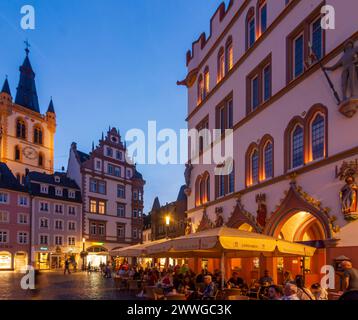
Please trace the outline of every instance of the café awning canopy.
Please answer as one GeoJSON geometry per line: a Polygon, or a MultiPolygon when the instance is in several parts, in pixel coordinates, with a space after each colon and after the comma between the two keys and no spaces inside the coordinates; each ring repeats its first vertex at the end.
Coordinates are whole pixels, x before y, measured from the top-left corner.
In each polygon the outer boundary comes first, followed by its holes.
{"type": "Polygon", "coordinates": [[[159,240],[143,244],[139,244],[122,248],[120,249],[114,250],[110,252],[110,255],[116,257],[114,256],[121,257],[145,257],[147,254],[147,250],[146,250],[149,245],[154,245],[162,243],[167,241],[166,239],[162,239],[160,240],[159,240]]]}
{"type": "Polygon", "coordinates": [[[146,256],[159,257],[186,258],[194,257],[211,258],[221,258],[224,253],[226,258],[233,258],[256,257],[262,255],[269,257],[300,256],[313,256],[316,249],[312,247],[301,244],[290,242],[264,235],[225,227],[223,227],[204,231],[157,243],[148,244],[145,249],[146,256]]]}

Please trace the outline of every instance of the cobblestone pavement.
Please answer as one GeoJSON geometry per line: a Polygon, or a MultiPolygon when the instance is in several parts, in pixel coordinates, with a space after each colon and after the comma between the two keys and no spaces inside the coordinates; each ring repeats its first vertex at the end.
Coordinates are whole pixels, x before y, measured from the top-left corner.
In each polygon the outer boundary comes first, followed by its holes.
{"type": "Polygon", "coordinates": [[[35,291],[22,290],[20,284],[23,274],[11,272],[0,272],[0,300],[135,300],[135,294],[131,294],[127,292],[119,291],[114,288],[114,283],[113,279],[105,279],[98,273],[89,274],[80,272],[68,275],[58,272],[42,272],[38,279],[38,283],[35,291]]]}

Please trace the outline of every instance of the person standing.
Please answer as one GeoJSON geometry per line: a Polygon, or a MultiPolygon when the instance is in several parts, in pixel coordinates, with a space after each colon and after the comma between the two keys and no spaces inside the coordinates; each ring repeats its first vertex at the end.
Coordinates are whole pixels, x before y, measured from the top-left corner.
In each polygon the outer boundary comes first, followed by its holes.
{"type": "Polygon", "coordinates": [[[297,294],[299,300],[315,300],[315,298],[314,296],[309,289],[305,287],[305,283],[304,279],[302,275],[297,275],[295,279],[295,283],[298,289],[297,294]]]}
{"type": "Polygon", "coordinates": [[[349,261],[344,261],[340,264],[344,272],[343,277],[343,287],[344,291],[349,291],[358,290],[358,270],[354,268],[353,267],[352,263],[349,261]]]}
{"type": "Polygon", "coordinates": [[[65,266],[64,273],[65,275],[67,271],[69,275],[70,273],[71,275],[70,268],[70,263],[69,259],[66,259],[65,262],[65,266]]]}

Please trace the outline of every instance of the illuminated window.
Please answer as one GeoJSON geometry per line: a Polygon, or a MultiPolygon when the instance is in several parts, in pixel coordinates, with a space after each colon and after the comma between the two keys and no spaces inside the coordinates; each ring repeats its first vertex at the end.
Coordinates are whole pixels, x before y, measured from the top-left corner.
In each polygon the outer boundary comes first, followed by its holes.
{"type": "Polygon", "coordinates": [[[210,90],[210,76],[209,69],[210,68],[206,67],[204,73],[204,89],[203,98],[205,99],[210,90]]]}
{"type": "Polygon", "coordinates": [[[260,34],[264,33],[267,29],[267,5],[265,2],[264,4],[260,6],[259,10],[260,24],[260,34]]]}
{"type": "Polygon", "coordinates": [[[68,237],[68,245],[71,246],[75,246],[76,244],[76,238],[71,236],[72,237],[68,237]]]}
{"type": "Polygon", "coordinates": [[[217,74],[217,79],[219,83],[224,77],[225,75],[225,54],[223,46],[219,51],[218,56],[217,67],[218,65],[217,74]]]}
{"type": "Polygon", "coordinates": [[[198,104],[200,104],[204,99],[204,89],[205,91],[204,87],[205,87],[203,75],[201,74],[198,79],[198,104]]]}
{"type": "Polygon", "coordinates": [[[90,212],[93,213],[97,213],[97,201],[95,200],[90,200],[90,212]]]}
{"type": "Polygon", "coordinates": [[[226,44],[226,72],[228,72],[232,69],[234,64],[233,47],[232,37],[229,37],[226,44]]]}
{"type": "Polygon", "coordinates": [[[106,212],[105,208],[106,206],[104,201],[99,201],[98,204],[98,213],[101,214],[105,214],[105,210],[106,212]]]}

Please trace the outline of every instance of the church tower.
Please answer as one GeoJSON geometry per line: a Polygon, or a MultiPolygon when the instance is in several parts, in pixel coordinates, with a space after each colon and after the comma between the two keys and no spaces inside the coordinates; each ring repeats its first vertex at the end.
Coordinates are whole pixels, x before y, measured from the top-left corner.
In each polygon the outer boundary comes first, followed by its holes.
{"type": "Polygon", "coordinates": [[[19,179],[23,179],[27,170],[42,172],[49,174],[54,173],[54,138],[56,130],[56,117],[54,105],[52,97],[45,115],[41,114],[37,93],[35,79],[35,73],[31,65],[29,57],[29,50],[27,45],[25,59],[20,69],[20,77],[14,102],[7,77],[0,93],[0,161],[6,163],[13,173],[19,179]]]}

